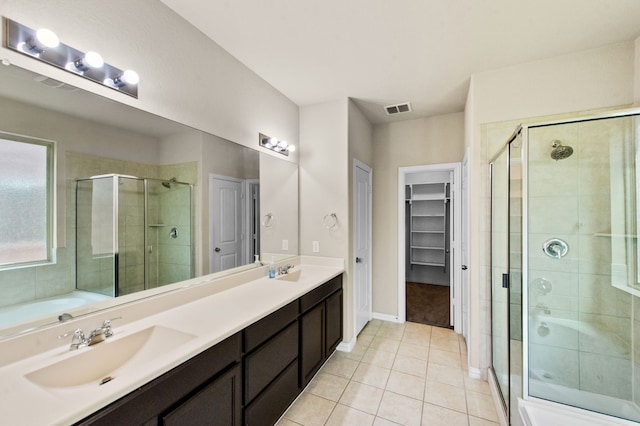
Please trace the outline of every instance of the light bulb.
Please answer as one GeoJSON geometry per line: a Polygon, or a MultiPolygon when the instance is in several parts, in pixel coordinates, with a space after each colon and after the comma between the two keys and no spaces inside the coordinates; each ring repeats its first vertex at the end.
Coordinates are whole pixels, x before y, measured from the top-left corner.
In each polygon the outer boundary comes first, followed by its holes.
{"type": "Polygon", "coordinates": [[[56,34],[52,31],[45,28],[43,28],[36,31],[36,38],[37,42],[41,44],[43,47],[50,48],[56,48],[59,44],[59,39],[56,34]]]}
{"type": "Polygon", "coordinates": [[[101,55],[96,52],[92,51],[90,51],[84,54],[83,63],[87,66],[91,68],[100,68],[104,65],[104,61],[101,55]]]}
{"type": "Polygon", "coordinates": [[[296,150],[295,145],[288,145],[287,150],[290,152],[294,152],[296,150]]]}
{"type": "Polygon", "coordinates": [[[138,84],[139,80],[139,76],[135,71],[131,70],[125,70],[123,74],[122,75],[122,80],[128,84],[134,85],[138,84]]]}
{"type": "Polygon", "coordinates": [[[74,72],[78,72],[82,73],[92,68],[96,69],[100,68],[104,65],[104,61],[102,57],[97,53],[92,51],[88,51],[83,57],[77,59],[72,62],[68,63],[65,67],[67,69],[74,72]]]}

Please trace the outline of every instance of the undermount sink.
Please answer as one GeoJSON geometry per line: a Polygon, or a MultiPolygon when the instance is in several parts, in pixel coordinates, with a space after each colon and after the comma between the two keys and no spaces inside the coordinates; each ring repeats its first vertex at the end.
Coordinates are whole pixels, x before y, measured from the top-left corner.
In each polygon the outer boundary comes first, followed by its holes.
{"type": "Polygon", "coordinates": [[[276,277],[276,279],[284,281],[295,282],[301,281],[300,280],[303,275],[301,269],[297,269],[297,270],[280,275],[276,277]]]}
{"type": "Polygon", "coordinates": [[[129,372],[137,370],[159,355],[169,351],[191,340],[197,336],[162,326],[153,326],[121,338],[116,335],[98,344],[85,348],[78,349],[76,354],[65,359],[34,371],[24,376],[33,383],[46,387],[55,388],[66,388],[90,384],[101,385],[129,372]]]}

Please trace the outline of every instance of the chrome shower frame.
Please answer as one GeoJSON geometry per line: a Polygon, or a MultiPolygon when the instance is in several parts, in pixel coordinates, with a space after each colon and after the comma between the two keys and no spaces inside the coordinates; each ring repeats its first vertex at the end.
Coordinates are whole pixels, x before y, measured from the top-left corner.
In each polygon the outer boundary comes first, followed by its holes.
{"type": "MultiPolygon", "coordinates": [[[[560,408],[578,415],[585,414],[594,418],[606,421],[616,417],[586,409],[571,406],[558,402],[542,399],[529,394],[529,368],[530,364],[529,351],[530,340],[529,327],[529,256],[529,198],[529,156],[528,152],[529,142],[529,130],[533,128],[565,124],[580,123],[596,120],[640,116],[640,108],[629,108],[564,119],[544,121],[519,125],[512,134],[489,161],[490,165],[506,149],[508,150],[511,143],[515,141],[519,133],[522,137],[521,162],[522,184],[522,237],[520,251],[522,270],[522,331],[522,387],[519,391],[518,399],[545,405],[551,408],[560,408]]],[[[640,139],[637,135],[635,143],[635,164],[640,167],[640,139]]],[[[640,170],[636,170],[636,187],[640,190],[640,170]]],[[[637,218],[640,225],[640,201],[637,200],[639,212],[637,218]]],[[[636,131],[640,136],[640,126],[636,126],[636,131]]],[[[638,270],[640,275],[640,264],[638,270]]],[[[512,406],[512,410],[517,408],[512,406]]]]}
{"type": "MultiPolygon", "coordinates": [[[[168,190],[171,190],[173,184],[186,185],[189,189],[190,209],[190,215],[189,219],[191,224],[189,233],[190,243],[189,259],[190,265],[190,278],[195,277],[195,236],[194,185],[186,182],[178,181],[175,177],[168,180],[166,179],[151,178],[112,173],[82,178],[76,178],[76,228],[78,223],[77,198],[78,182],[83,181],[93,181],[97,179],[112,179],[112,192],[113,208],[114,212],[120,212],[119,187],[119,182],[120,178],[143,181],[143,203],[145,228],[144,237],[145,266],[144,271],[144,290],[150,289],[149,279],[148,260],[147,258],[149,247],[148,229],[149,219],[148,215],[149,211],[148,198],[149,192],[148,181],[155,181],[159,183],[168,190]],[[168,182],[169,186],[164,184],[168,182]]],[[[118,214],[113,214],[113,232],[114,280],[113,298],[120,296],[119,291],[119,266],[120,258],[119,225],[118,214]]],[[[77,252],[76,255],[76,288],[78,287],[77,276],[77,252]]],[[[76,242],[76,252],[77,250],[77,240],[76,242]]]]}

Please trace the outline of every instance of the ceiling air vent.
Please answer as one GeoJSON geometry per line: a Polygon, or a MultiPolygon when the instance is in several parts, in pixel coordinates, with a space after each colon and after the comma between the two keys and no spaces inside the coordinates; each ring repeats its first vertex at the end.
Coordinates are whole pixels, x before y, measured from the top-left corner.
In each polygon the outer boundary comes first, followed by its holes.
{"type": "Polygon", "coordinates": [[[399,104],[386,106],[384,107],[387,114],[388,115],[395,115],[395,114],[411,112],[411,107],[410,103],[406,102],[408,103],[403,103],[399,104]]]}
{"type": "Polygon", "coordinates": [[[39,75],[34,78],[35,82],[36,81],[50,87],[67,91],[74,91],[78,89],[75,87],[54,79],[40,75],[39,75]]]}

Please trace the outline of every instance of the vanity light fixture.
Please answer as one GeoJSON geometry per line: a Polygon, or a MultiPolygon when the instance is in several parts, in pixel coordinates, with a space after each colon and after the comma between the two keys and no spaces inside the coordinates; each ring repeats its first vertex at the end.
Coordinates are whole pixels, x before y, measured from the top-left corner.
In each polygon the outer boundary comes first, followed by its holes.
{"type": "Polygon", "coordinates": [[[93,51],[83,52],[60,42],[57,35],[52,30],[44,29],[35,30],[4,17],[5,31],[4,46],[8,48],[36,59],[48,64],[75,74],[133,97],[138,98],[139,75],[133,70],[122,70],[104,62],[102,56],[93,51]]]}
{"type": "Polygon", "coordinates": [[[295,152],[295,146],[287,143],[287,142],[259,133],[259,144],[263,147],[274,151],[284,155],[288,156],[290,152],[295,152]]]}
{"type": "Polygon", "coordinates": [[[91,69],[98,69],[103,67],[104,61],[101,55],[93,51],[88,51],[83,56],[76,59],[66,65],[65,69],[76,72],[82,73],[91,69]]]}

